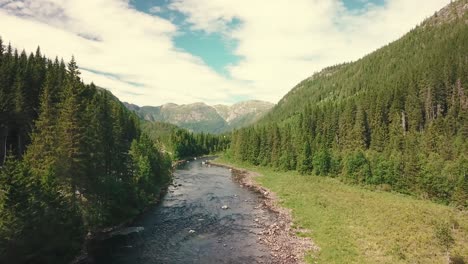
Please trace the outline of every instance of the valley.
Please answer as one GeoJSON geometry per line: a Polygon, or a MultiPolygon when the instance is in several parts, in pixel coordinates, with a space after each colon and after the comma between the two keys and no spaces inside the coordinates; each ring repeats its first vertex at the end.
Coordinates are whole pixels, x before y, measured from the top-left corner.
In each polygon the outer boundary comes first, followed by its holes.
{"type": "Polygon", "coordinates": [[[468,259],[468,0],[430,0],[422,6],[409,1],[305,1],[260,3],[265,16],[258,16],[256,7],[242,8],[243,1],[215,3],[211,1],[171,0],[162,3],[103,0],[97,7],[95,1],[0,1],[0,22],[7,25],[0,41],[0,263],[16,264],[173,263],[466,263],[468,259]],[[410,29],[406,23],[425,14],[426,18],[410,29]],[[428,16],[421,10],[429,6],[439,8],[428,16]],[[389,41],[376,50],[371,49],[383,38],[389,41]],[[71,57],[67,61],[59,58],[56,54],[71,57]],[[329,67],[313,71],[327,62],[329,67]],[[133,21],[131,28],[121,21],[133,21]],[[23,48],[37,47],[34,53],[23,48]]]}

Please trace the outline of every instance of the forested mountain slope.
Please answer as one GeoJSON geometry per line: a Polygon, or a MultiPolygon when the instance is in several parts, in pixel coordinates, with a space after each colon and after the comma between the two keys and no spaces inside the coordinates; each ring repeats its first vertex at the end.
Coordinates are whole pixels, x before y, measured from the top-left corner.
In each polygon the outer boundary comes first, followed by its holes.
{"type": "Polygon", "coordinates": [[[129,111],[110,92],[82,83],[76,62],[73,58],[67,67],[63,61],[46,59],[38,49],[35,54],[19,53],[9,45],[5,47],[0,40],[0,232],[0,263],[66,263],[77,253],[86,234],[104,227],[120,223],[136,215],[160,195],[160,190],[170,179],[171,162],[168,156],[159,151],[148,137],[141,132],[139,118],[129,111]]]}
{"type": "MultiPolygon", "coordinates": [[[[395,93],[402,93],[402,97],[409,94],[411,90],[417,90],[421,96],[426,95],[430,88],[432,92],[447,93],[448,87],[442,87],[444,81],[453,83],[456,77],[467,79],[466,72],[460,71],[464,68],[461,63],[465,62],[468,48],[465,41],[468,5],[465,0],[457,1],[436,13],[433,17],[429,18],[399,40],[389,44],[353,63],[346,63],[329,67],[311,76],[300,83],[281,99],[265,120],[281,120],[289,117],[293,114],[302,111],[306,104],[315,105],[329,101],[336,102],[353,99],[357,97],[362,98],[361,94],[372,95],[377,94],[381,97],[390,96],[395,93]]],[[[432,98],[434,107],[444,98],[432,98]]]]}
{"type": "Polygon", "coordinates": [[[305,174],[327,175],[360,184],[371,184],[387,190],[391,189],[466,207],[468,194],[468,0],[460,0],[450,4],[397,41],[382,48],[355,62],[329,67],[300,83],[285,96],[272,111],[255,126],[233,132],[230,154],[235,159],[285,170],[298,170],[305,174]]]}
{"type": "Polygon", "coordinates": [[[159,145],[162,150],[170,155],[173,160],[178,160],[191,157],[194,157],[211,154],[224,151],[229,147],[230,139],[229,135],[218,135],[206,133],[194,133],[174,125],[168,123],[143,121],[142,126],[142,131],[148,135],[151,139],[159,145]]]}

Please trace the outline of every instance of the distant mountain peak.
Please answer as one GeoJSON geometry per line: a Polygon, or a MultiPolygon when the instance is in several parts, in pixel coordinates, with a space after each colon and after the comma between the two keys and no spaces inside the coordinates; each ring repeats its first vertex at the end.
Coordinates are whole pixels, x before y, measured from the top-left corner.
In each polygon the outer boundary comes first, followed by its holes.
{"type": "Polygon", "coordinates": [[[161,106],[163,108],[173,108],[179,106],[177,104],[173,103],[167,103],[161,106]]]}
{"type": "Polygon", "coordinates": [[[248,101],[239,102],[230,106],[217,105],[213,107],[217,110],[217,111],[224,119],[224,120],[230,124],[236,123],[241,119],[248,115],[252,116],[252,123],[254,122],[265,113],[269,111],[274,105],[268,102],[257,100],[250,100],[248,101]]]}
{"type": "Polygon", "coordinates": [[[434,25],[438,25],[452,22],[458,19],[464,19],[466,24],[468,24],[468,18],[466,14],[468,10],[468,0],[459,0],[457,1],[453,1],[425,21],[423,22],[423,26],[434,25]]]}
{"type": "Polygon", "coordinates": [[[150,121],[157,121],[170,123],[195,132],[220,133],[225,132],[252,124],[265,115],[275,104],[258,100],[250,100],[237,103],[230,106],[221,104],[210,106],[202,102],[198,102],[180,105],[172,103],[168,103],[160,106],[146,106],[140,107],[136,105],[125,103],[125,106],[139,115],[143,119],[150,121]]]}

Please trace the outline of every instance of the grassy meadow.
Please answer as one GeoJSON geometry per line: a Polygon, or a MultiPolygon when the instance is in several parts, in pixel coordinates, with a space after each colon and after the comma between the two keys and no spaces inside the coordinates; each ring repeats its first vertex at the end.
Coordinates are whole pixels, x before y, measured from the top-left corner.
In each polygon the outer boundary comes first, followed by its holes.
{"type": "Polygon", "coordinates": [[[369,190],[360,186],[347,185],[334,178],[315,176],[305,176],[293,171],[279,172],[268,168],[233,162],[222,157],[216,161],[262,174],[255,180],[278,195],[282,206],[292,209],[295,227],[310,230],[297,235],[311,238],[320,248],[320,252],[310,252],[306,260],[311,263],[448,263],[448,255],[456,263],[468,262],[468,212],[432,202],[394,193],[369,190]]]}

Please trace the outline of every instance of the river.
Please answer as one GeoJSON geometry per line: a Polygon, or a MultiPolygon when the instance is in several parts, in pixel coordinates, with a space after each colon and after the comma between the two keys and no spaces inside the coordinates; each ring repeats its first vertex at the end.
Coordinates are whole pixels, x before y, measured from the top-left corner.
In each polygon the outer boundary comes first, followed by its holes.
{"type": "Polygon", "coordinates": [[[126,264],[135,263],[143,264],[151,263],[269,263],[273,259],[270,250],[259,241],[262,225],[274,222],[275,215],[261,206],[262,200],[258,195],[242,187],[233,180],[231,173],[228,169],[212,166],[205,164],[207,159],[198,159],[187,163],[179,167],[174,174],[174,184],[170,186],[167,193],[160,203],[136,220],[130,228],[123,230],[122,234],[100,242],[99,249],[90,256],[98,263],[126,264]]]}

